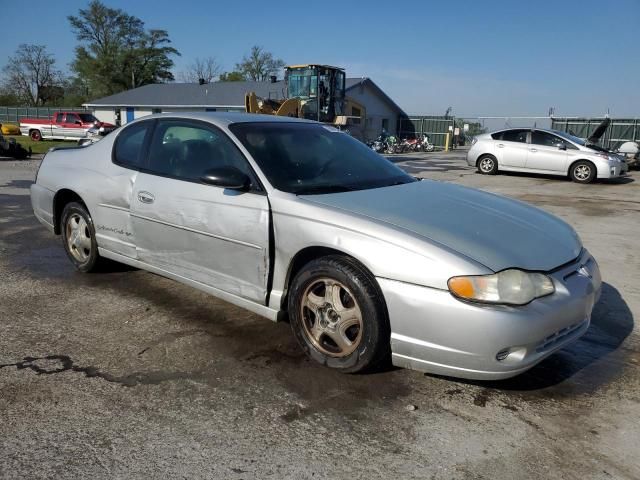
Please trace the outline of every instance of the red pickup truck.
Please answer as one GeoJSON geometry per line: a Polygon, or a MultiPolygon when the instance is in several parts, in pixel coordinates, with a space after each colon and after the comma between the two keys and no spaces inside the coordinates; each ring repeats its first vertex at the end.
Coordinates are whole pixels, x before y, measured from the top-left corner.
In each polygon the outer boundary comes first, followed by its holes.
{"type": "Polygon", "coordinates": [[[94,127],[102,128],[105,134],[116,128],[113,124],[101,122],[92,114],[87,112],[65,112],[61,111],[55,113],[51,119],[20,119],[20,128],[21,134],[29,136],[32,140],[37,141],[44,139],[69,140],[79,140],[86,137],[88,129],[94,127]]]}

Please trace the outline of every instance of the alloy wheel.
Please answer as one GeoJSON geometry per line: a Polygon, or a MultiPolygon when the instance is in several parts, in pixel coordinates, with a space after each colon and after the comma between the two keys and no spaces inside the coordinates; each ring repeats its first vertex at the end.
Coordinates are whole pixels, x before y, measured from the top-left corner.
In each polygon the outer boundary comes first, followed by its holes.
{"type": "Polygon", "coordinates": [[[493,169],[494,165],[494,161],[490,158],[485,158],[480,161],[480,167],[481,171],[486,172],[484,173],[489,172],[493,169]]]}
{"type": "Polygon", "coordinates": [[[584,164],[580,164],[574,168],[574,174],[575,178],[581,181],[585,181],[586,180],[590,177],[591,173],[591,169],[588,165],[584,164]]]}
{"type": "Polygon", "coordinates": [[[91,235],[89,227],[85,219],[77,213],[74,213],[68,217],[66,228],[66,235],[68,250],[79,263],[86,263],[90,256],[92,244],[91,241],[91,235]]]}
{"type": "Polygon", "coordinates": [[[306,289],[302,297],[301,314],[304,332],[312,344],[323,354],[334,357],[346,357],[356,350],[362,338],[363,323],[361,310],[352,293],[345,285],[338,281],[330,278],[322,278],[313,281],[306,289]]]}

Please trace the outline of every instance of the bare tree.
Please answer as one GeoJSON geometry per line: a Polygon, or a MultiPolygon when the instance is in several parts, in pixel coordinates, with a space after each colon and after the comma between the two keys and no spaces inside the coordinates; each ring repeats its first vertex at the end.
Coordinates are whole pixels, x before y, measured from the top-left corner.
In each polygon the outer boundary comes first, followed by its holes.
{"type": "Polygon", "coordinates": [[[255,81],[266,81],[272,75],[277,75],[278,71],[285,66],[285,62],[281,59],[275,59],[272,53],[265,51],[263,47],[257,46],[253,46],[249,55],[243,57],[242,62],[236,65],[235,70],[243,73],[247,79],[255,81]]]}
{"type": "Polygon", "coordinates": [[[39,106],[59,95],[59,87],[62,82],[62,75],[60,71],[56,70],[53,55],[47,52],[45,45],[35,45],[21,44],[13,57],[9,57],[7,64],[3,69],[5,76],[4,81],[6,90],[11,91],[23,102],[29,106],[39,106]]]}
{"type": "Polygon", "coordinates": [[[188,66],[186,71],[180,72],[178,75],[178,80],[182,82],[191,83],[198,83],[202,80],[205,83],[210,83],[220,75],[222,71],[222,67],[221,66],[214,57],[208,57],[206,58],[196,58],[194,62],[188,66]]]}

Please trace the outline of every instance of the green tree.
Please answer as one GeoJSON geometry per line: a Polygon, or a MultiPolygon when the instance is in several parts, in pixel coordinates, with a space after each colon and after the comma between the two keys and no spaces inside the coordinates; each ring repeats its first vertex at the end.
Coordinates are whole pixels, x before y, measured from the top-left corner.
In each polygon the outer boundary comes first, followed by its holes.
{"type": "Polygon", "coordinates": [[[4,69],[3,90],[17,98],[22,105],[33,106],[40,106],[61,96],[62,73],[55,68],[55,60],[52,54],[48,53],[45,45],[36,45],[20,44],[14,56],[9,57],[4,69]]]}
{"type": "Polygon", "coordinates": [[[223,72],[223,73],[219,75],[219,77],[218,81],[222,82],[241,81],[247,80],[246,79],[243,73],[238,71],[232,71],[230,72],[223,72]]]}
{"type": "Polygon", "coordinates": [[[72,64],[72,69],[78,78],[85,82],[90,96],[103,96],[148,84],[166,82],[174,79],[171,69],[173,65],[172,55],[179,55],[178,51],[170,45],[171,41],[167,31],[155,29],[146,30],[142,20],[119,9],[109,8],[98,0],[92,0],[87,9],[80,9],[78,16],[69,16],[68,19],[79,43],[75,51],[75,58],[72,64]]]}
{"type": "Polygon", "coordinates": [[[249,55],[245,55],[240,63],[236,64],[235,70],[242,73],[247,80],[260,81],[266,81],[272,75],[277,75],[281,69],[285,66],[285,62],[281,59],[275,59],[272,53],[265,51],[261,46],[253,46],[249,55]]]}

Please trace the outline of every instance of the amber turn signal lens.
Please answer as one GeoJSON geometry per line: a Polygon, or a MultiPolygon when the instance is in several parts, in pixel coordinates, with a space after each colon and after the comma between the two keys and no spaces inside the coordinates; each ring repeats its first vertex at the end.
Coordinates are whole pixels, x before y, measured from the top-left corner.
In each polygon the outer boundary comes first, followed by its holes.
{"type": "Polygon", "coordinates": [[[473,298],[475,292],[472,280],[468,278],[462,277],[454,277],[449,280],[448,285],[451,292],[460,297],[465,298],[473,298]]]}

